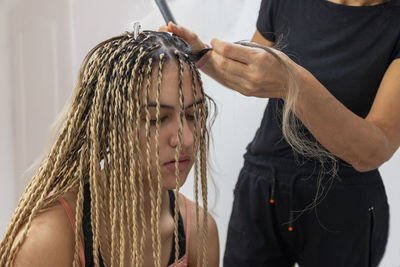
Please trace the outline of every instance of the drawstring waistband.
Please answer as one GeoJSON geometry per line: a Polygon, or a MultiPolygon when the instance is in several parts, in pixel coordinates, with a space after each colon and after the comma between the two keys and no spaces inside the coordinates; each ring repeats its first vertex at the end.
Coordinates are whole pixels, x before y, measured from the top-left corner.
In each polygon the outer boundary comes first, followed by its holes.
{"type": "MultiPolygon", "coordinates": [[[[289,212],[287,225],[288,225],[287,231],[294,231],[294,222],[298,216],[295,216],[296,212],[294,203],[295,199],[295,186],[299,179],[302,179],[302,184],[313,186],[317,186],[318,180],[317,182],[318,177],[321,177],[319,171],[319,163],[311,160],[304,160],[299,166],[295,160],[268,155],[254,155],[250,153],[246,153],[244,156],[245,161],[244,165],[249,167],[251,171],[264,177],[267,172],[271,183],[270,186],[270,193],[269,198],[266,202],[270,205],[274,205],[279,199],[276,194],[278,194],[279,190],[277,186],[285,184],[289,189],[289,212]]],[[[377,184],[382,184],[381,180],[376,178],[379,174],[378,170],[374,170],[367,172],[360,173],[346,163],[339,162],[338,177],[346,177],[346,179],[337,180],[337,185],[346,185],[377,184]]]]}
{"type": "MultiPolygon", "coordinates": [[[[291,183],[290,187],[289,202],[289,216],[288,227],[288,231],[293,231],[293,227],[294,215],[293,217],[294,212],[293,207],[294,207],[293,203],[294,199],[294,188],[296,180],[296,176],[294,176],[291,183]]],[[[271,204],[275,204],[275,193],[276,181],[275,168],[270,168],[271,174],[271,179],[270,192],[269,197],[270,195],[269,202],[271,204]]]]}
{"type": "Polygon", "coordinates": [[[298,176],[294,175],[291,180],[290,186],[289,201],[289,216],[288,227],[288,231],[293,231],[294,215],[294,200],[295,186],[298,176]]]}
{"type": "Polygon", "coordinates": [[[275,171],[272,167],[271,171],[272,169],[272,182],[270,188],[270,198],[269,202],[270,204],[274,204],[275,202],[275,190],[276,180],[275,175],[275,171]]]}

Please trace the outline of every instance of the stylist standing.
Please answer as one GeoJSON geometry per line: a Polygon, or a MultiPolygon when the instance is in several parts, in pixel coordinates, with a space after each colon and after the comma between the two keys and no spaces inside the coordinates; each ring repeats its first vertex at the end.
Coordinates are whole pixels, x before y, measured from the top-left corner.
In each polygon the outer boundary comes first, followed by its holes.
{"type": "MultiPolygon", "coordinates": [[[[204,72],[224,85],[245,95],[269,99],[261,124],[252,141],[248,146],[244,164],[234,191],[234,202],[229,226],[223,266],[293,266],[296,262],[302,267],[357,267],[378,266],[384,253],[388,234],[389,210],[384,186],[377,168],[392,157],[400,143],[400,4],[398,0],[262,0],[256,30],[252,41],[268,47],[281,46],[280,51],[272,49],[273,55],[262,49],[233,44],[214,39],[211,43],[214,50],[200,60],[199,64],[204,72]],[[293,106],[292,110],[302,125],[296,129],[302,140],[314,140],[337,161],[337,172],[333,177],[326,165],[321,166],[319,156],[295,152],[283,136],[282,127],[282,107],[289,101],[293,106]],[[289,99],[288,88],[294,83],[298,94],[289,99]],[[288,68],[292,75],[288,77],[288,68]]],[[[206,47],[195,34],[184,28],[171,23],[160,30],[168,30],[183,38],[197,51],[206,47]]]]}

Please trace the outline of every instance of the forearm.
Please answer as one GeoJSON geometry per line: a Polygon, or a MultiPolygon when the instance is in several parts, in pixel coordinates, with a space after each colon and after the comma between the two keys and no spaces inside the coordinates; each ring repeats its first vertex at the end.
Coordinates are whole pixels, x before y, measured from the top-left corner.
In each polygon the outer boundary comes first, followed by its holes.
{"type": "Polygon", "coordinates": [[[299,92],[294,108],[294,112],[314,136],[327,150],[350,164],[359,171],[365,171],[375,169],[390,158],[400,145],[400,82],[399,78],[400,68],[400,60],[395,60],[386,71],[369,114],[366,118],[359,117],[341,103],[309,72],[295,63],[283,53],[274,49],[245,47],[245,46],[224,42],[214,38],[211,42],[214,49],[211,53],[209,61],[202,70],[205,73],[226,86],[246,96],[269,98],[286,98],[287,94],[288,75],[287,68],[292,69],[294,75],[293,79],[298,82],[299,92]]]}
{"type": "Polygon", "coordinates": [[[360,171],[367,171],[378,167],[392,156],[394,152],[387,137],[381,129],[373,123],[356,115],[335,98],[313,75],[300,66],[296,66],[296,75],[299,88],[299,93],[295,107],[295,114],[303,123],[318,141],[329,151],[338,157],[352,165],[356,169],[360,171]]]}

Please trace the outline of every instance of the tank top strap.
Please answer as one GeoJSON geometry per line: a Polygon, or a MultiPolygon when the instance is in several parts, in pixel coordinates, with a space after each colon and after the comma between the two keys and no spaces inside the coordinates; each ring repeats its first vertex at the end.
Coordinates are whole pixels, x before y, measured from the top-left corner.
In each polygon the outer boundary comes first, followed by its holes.
{"type": "Polygon", "coordinates": [[[191,220],[190,221],[191,217],[190,201],[182,194],[185,200],[186,216],[186,253],[184,254],[188,255],[189,253],[189,244],[190,238],[191,220]]]}
{"type": "MultiPolygon", "coordinates": [[[[58,200],[61,204],[65,211],[72,227],[74,234],[75,232],[76,227],[75,224],[75,219],[72,212],[70,207],[63,197],[59,197],[58,200]]],[[[82,238],[80,236],[79,241],[79,256],[80,262],[82,267],[85,267],[85,259],[84,250],[82,242],[82,238]]]]}

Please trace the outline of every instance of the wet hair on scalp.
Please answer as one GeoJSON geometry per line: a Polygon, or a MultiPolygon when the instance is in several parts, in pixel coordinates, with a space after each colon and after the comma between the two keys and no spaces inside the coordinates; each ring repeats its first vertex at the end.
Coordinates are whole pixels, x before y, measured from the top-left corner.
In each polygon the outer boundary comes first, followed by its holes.
{"type": "MultiPolygon", "coordinates": [[[[79,237],[82,226],[84,191],[84,180],[88,178],[91,198],[90,216],[93,235],[93,250],[94,266],[100,266],[98,254],[111,256],[105,264],[111,266],[121,266],[127,257],[136,266],[143,266],[146,229],[151,229],[154,266],[161,267],[161,245],[160,224],[162,183],[159,158],[160,96],[164,65],[171,62],[178,65],[180,116],[178,143],[175,153],[175,160],[179,159],[182,142],[182,136],[184,109],[183,104],[183,72],[186,67],[190,73],[194,99],[194,175],[197,229],[202,239],[198,244],[198,266],[207,266],[207,205],[207,155],[209,138],[207,125],[210,99],[204,92],[199,72],[194,63],[201,53],[192,53],[190,46],[180,38],[164,32],[143,31],[135,39],[132,33],[125,33],[102,42],[93,48],[84,59],[80,71],[78,81],[65,116],[61,116],[62,124],[54,143],[21,198],[0,245],[0,266],[10,266],[22,244],[25,240],[33,219],[45,208],[53,204],[66,193],[77,188],[77,197],[75,217],[75,241],[74,266],[79,266],[79,237]],[[153,71],[157,74],[155,141],[155,149],[156,173],[152,173],[150,167],[150,114],[148,108],[149,95],[153,71]],[[146,193],[150,197],[151,207],[151,219],[148,223],[145,217],[144,202],[146,193]],[[142,126],[146,134],[146,144],[139,145],[139,133],[142,126]],[[203,204],[203,222],[200,230],[199,201],[201,193],[203,204]],[[23,233],[21,239],[13,244],[19,230],[23,233]],[[125,244],[129,244],[129,254],[125,256],[125,244]]],[[[178,217],[179,169],[176,165],[175,211],[174,215],[175,263],[178,262],[179,243],[178,239],[178,217]]]]}

